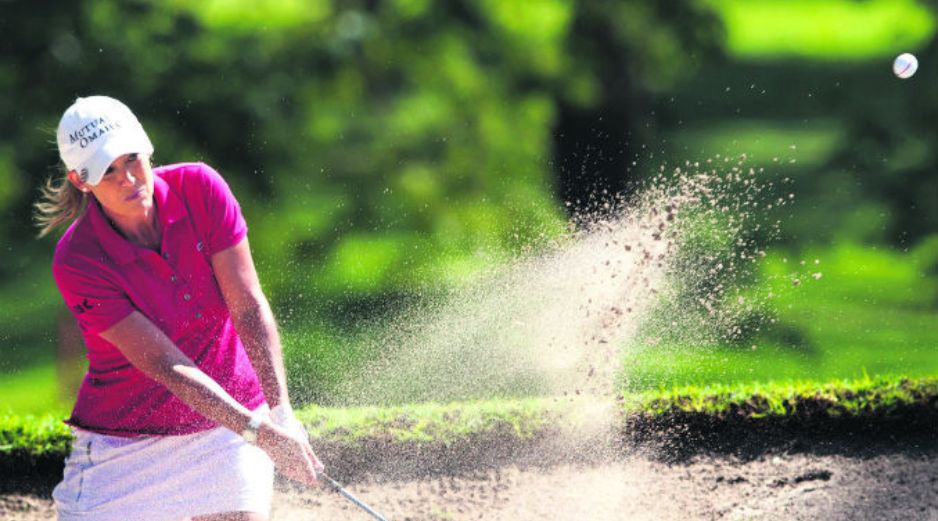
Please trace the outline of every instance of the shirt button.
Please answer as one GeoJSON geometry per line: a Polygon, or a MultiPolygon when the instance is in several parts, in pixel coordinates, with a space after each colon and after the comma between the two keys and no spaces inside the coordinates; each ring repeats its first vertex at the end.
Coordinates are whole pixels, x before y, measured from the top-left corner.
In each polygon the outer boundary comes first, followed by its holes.
{"type": "Polygon", "coordinates": [[[191,300],[191,296],[189,293],[185,293],[183,296],[183,298],[185,301],[189,301],[191,300]]]}
{"type": "Polygon", "coordinates": [[[177,276],[174,274],[170,276],[170,281],[172,282],[176,282],[177,280],[177,276]]]}
{"type": "Polygon", "coordinates": [[[202,315],[200,312],[196,312],[194,316],[195,316],[196,319],[201,319],[202,315]]]}
{"type": "Polygon", "coordinates": [[[164,259],[169,260],[170,256],[168,252],[163,254],[164,259]]]}

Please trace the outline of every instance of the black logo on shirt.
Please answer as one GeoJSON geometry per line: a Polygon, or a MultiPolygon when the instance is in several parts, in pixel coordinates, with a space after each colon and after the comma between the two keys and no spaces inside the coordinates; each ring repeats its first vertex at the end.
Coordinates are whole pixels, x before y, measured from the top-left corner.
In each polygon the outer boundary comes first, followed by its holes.
{"type": "Polygon", "coordinates": [[[75,314],[79,315],[91,310],[93,306],[89,302],[87,298],[83,300],[83,302],[72,307],[75,314]]]}

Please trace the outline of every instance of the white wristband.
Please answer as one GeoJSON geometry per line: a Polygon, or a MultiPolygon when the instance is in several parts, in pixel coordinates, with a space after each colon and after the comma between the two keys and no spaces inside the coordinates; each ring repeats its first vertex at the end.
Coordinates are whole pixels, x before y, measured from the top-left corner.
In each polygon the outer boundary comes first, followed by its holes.
{"type": "Polygon", "coordinates": [[[247,443],[252,444],[256,443],[260,426],[265,418],[262,414],[252,414],[251,418],[246,427],[241,433],[241,435],[247,443]]]}
{"type": "Polygon", "coordinates": [[[271,420],[276,424],[290,431],[295,436],[305,441],[309,441],[309,436],[301,422],[294,415],[292,408],[289,404],[280,404],[271,410],[271,420]]]}
{"type": "Polygon", "coordinates": [[[272,421],[277,424],[283,426],[288,421],[294,418],[294,414],[291,406],[286,403],[282,403],[271,409],[270,414],[272,421]]]}

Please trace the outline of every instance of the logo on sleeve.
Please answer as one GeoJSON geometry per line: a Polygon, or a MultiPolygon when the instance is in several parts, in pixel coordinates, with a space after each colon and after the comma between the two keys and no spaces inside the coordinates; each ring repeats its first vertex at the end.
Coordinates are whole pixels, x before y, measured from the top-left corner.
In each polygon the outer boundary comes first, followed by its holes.
{"type": "Polygon", "coordinates": [[[86,298],[80,303],[72,307],[72,308],[76,315],[79,315],[91,310],[93,306],[86,298]]]}

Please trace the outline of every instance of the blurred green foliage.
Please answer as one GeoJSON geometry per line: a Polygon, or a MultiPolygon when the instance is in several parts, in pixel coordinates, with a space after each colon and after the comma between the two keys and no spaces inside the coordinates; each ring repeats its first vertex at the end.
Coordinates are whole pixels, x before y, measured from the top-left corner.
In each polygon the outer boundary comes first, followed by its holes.
{"type": "MultiPolygon", "coordinates": [[[[6,36],[0,55],[0,80],[10,94],[0,101],[0,115],[9,130],[1,140],[0,211],[5,217],[0,232],[8,253],[0,262],[4,282],[49,258],[51,241],[36,245],[28,216],[37,185],[49,175],[58,175],[53,133],[62,110],[77,96],[102,92],[122,99],[139,115],[157,146],[156,163],[203,160],[218,168],[233,186],[251,226],[251,240],[263,282],[286,323],[340,323],[392,307],[400,295],[460,279],[532,241],[559,233],[565,224],[552,165],[554,136],[568,107],[596,110],[619,101],[618,84],[627,79],[634,96],[672,83],[688,70],[688,51],[697,47],[714,48],[715,20],[708,12],[675,2],[671,6],[640,2],[603,5],[547,0],[532,2],[242,2],[156,2],[137,0],[64,5],[54,2],[6,2],[1,23],[6,36]],[[695,36],[679,30],[699,20],[695,36]]],[[[28,277],[49,290],[45,275],[30,270],[28,277]]],[[[38,339],[3,331],[18,343],[34,343],[38,339]]],[[[53,315],[57,302],[44,298],[44,312],[53,315]]],[[[5,283],[0,292],[12,299],[17,293],[5,283]]]]}
{"type": "Polygon", "coordinates": [[[911,48],[932,37],[935,29],[934,16],[928,7],[914,0],[866,0],[858,1],[828,0],[706,0],[721,11],[728,27],[727,46],[735,55],[745,59],[760,60],[792,57],[837,62],[875,58],[891,59],[898,49],[911,48]]]}
{"type": "MultiPolygon", "coordinates": [[[[782,244],[792,252],[817,249],[849,266],[873,262],[865,254],[885,255],[909,277],[933,281],[938,260],[911,261],[897,250],[914,249],[938,229],[938,158],[935,154],[936,82],[935,5],[907,0],[745,1],[741,0],[582,2],[558,0],[480,1],[386,0],[281,1],[258,0],[54,2],[50,0],[0,1],[0,90],[0,217],[0,373],[51,362],[60,303],[47,271],[54,240],[35,241],[29,215],[40,181],[59,172],[53,134],[60,114],[75,97],[102,92],[123,100],[138,114],[156,145],[156,163],[202,160],[221,170],[242,203],[262,280],[283,325],[290,361],[310,381],[335,379],[362,354],[351,339],[360,321],[402,306],[412,297],[461,281],[566,229],[565,201],[573,211],[587,207],[596,190],[627,191],[660,164],[744,152],[773,179],[792,178],[798,202],[784,218],[782,244]],[[900,82],[890,74],[891,55],[916,51],[923,66],[913,79],[900,82]]],[[[809,297],[802,308],[845,313],[859,296],[836,289],[809,297]]],[[[934,313],[934,299],[913,318],[898,316],[895,331],[920,323],[930,343],[935,327],[919,321],[934,313]]],[[[814,335],[802,316],[780,314],[803,335],[814,335]]],[[[857,344],[854,334],[818,340],[839,348],[857,344]]],[[[832,288],[854,284],[849,277],[822,279],[832,288]]],[[[876,268],[860,279],[875,282],[891,270],[876,268]]],[[[862,312],[875,316],[887,303],[880,298],[862,312]]],[[[801,356],[781,346],[778,357],[801,356]]],[[[883,281],[882,291],[905,295],[883,281]]]]}
{"type": "Polygon", "coordinates": [[[616,98],[602,83],[610,73],[648,84],[631,89],[637,93],[672,82],[680,75],[686,47],[716,43],[680,34],[676,16],[696,12],[685,6],[672,13],[646,2],[583,6],[557,0],[530,2],[231,2],[99,2],[69,6],[16,2],[7,5],[2,75],[12,93],[0,108],[13,130],[4,141],[5,161],[17,178],[0,192],[0,210],[13,215],[2,232],[20,250],[0,266],[6,277],[18,271],[9,261],[36,256],[26,215],[36,187],[56,160],[51,142],[59,114],[75,96],[101,92],[120,98],[135,110],[157,143],[156,162],[203,160],[217,167],[231,182],[252,228],[251,239],[264,282],[282,310],[302,316],[311,309],[326,314],[326,320],[341,321],[349,308],[368,309],[421,286],[432,286],[483,268],[482,256],[514,250],[542,234],[555,235],[565,225],[551,167],[552,141],[562,103],[598,108],[616,98]],[[570,46],[601,36],[616,39],[603,45],[628,56],[614,73],[593,70],[605,57],[570,46]],[[605,26],[602,34],[586,34],[598,25],[605,26]]]}

